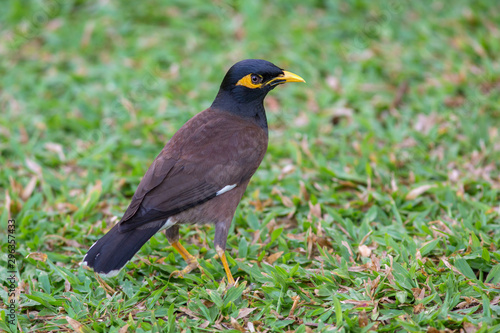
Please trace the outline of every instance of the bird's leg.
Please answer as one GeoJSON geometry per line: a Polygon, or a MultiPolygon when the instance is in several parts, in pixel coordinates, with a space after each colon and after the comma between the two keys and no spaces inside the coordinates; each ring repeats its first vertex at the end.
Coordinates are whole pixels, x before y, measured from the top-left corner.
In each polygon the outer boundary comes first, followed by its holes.
{"type": "Polygon", "coordinates": [[[217,247],[217,254],[219,258],[220,258],[227,276],[229,286],[230,285],[234,285],[235,283],[235,281],[229,268],[225,254],[225,250],[219,247],[217,247]]]}
{"type": "Polygon", "coordinates": [[[196,257],[190,254],[179,242],[179,225],[174,225],[169,228],[165,230],[166,237],[170,243],[174,248],[183,258],[188,264],[184,269],[180,271],[176,271],[172,272],[170,276],[181,277],[191,272],[195,268],[199,267],[196,257]]]}
{"type": "Polygon", "coordinates": [[[174,248],[183,258],[188,264],[183,270],[179,271],[175,271],[171,273],[171,276],[182,277],[185,275],[190,273],[191,271],[199,266],[197,259],[192,255],[177,241],[176,241],[171,244],[174,248]]]}
{"type": "Polygon", "coordinates": [[[234,285],[235,281],[229,268],[225,254],[226,243],[227,239],[228,232],[231,222],[231,220],[220,222],[215,224],[215,237],[214,242],[217,255],[220,259],[222,263],[227,276],[228,284],[230,285],[234,285]]]}

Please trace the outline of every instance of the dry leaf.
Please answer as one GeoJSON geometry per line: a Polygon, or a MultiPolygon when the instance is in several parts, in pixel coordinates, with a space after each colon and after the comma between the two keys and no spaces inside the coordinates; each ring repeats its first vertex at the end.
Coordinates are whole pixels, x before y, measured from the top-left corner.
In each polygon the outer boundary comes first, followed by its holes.
{"type": "Polygon", "coordinates": [[[432,188],[437,187],[437,185],[433,184],[434,185],[426,184],[428,185],[423,185],[416,188],[410,191],[406,196],[406,200],[413,200],[415,199],[427,191],[432,188]]]}
{"type": "Polygon", "coordinates": [[[65,318],[71,327],[77,332],[83,332],[84,325],[73,319],[68,316],[65,317],[65,318]]]}
{"type": "Polygon", "coordinates": [[[237,319],[241,319],[248,316],[250,313],[257,309],[258,308],[244,308],[240,309],[237,317],[235,318],[237,319]]]}
{"type": "Polygon", "coordinates": [[[126,333],[128,332],[129,324],[126,324],[126,325],[120,328],[118,332],[119,333],[126,333]]]}
{"type": "Polygon", "coordinates": [[[62,145],[60,144],[55,143],[51,142],[49,142],[44,145],[44,146],[46,149],[52,152],[56,153],[61,161],[65,161],[66,159],[64,154],[62,145]]]}
{"type": "Polygon", "coordinates": [[[321,208],[320,203],[313,205],[311,201],[308,202],[308,203],[310,211],[310,215],[311,214],[316,217],[321,219],[321,208]]]}
{"type": "Polygon", "coordinates": [[[437,124],[438,120],[438,115],[434,112],[428,115],[423,114],[419,114],[418,113],[416,122],[414,126],[415,131],[422,133],[426,136],[432,128],[437,124]]]}
{"type": "Polygon", "coordinates": [[[39,176],[43,175],[42,174],[42,169],[39,164],[28,158],[26,158],[25,161],[26,164],[29,170],[30,170],[39,176]]]}
{"type": "Polygon", "coordinates": [[[332,75],[328,75],[325,80],[326,84],[333,90],[338,91],[340,87],[340,79],[332,75]]]}
{"type": "Polygon", "coordinates": [[[47,255],[44,253],[38,252],[34,252],[27,255],[27,258],[31,258],[38,261],[45,262],[46,262],[47,258],[47,255]]]}
{"type": "Polygon", "coordinates": [[[366,327],[368,324],[369,323],[367,315],[365,310],[363,310],[363,311],[359,313],[358,322],[360,327],[366,327]]]}
{"type": "Polygon", "coordinates": [[[445,264],[446,267],[450,269],[455,273],[461,275],[465,277],[459,270],[449,263],[447,259],[444,257],[440,257],[441,261],[445,264]]]}
{"type": "Polygon", "coordinates": [[[278,259],[281,257],[284,252],[285,251],[279,251],[281,252],[277,252],[269,256],[266,261],[271,265],[278,259]]]}
{"type": "Polygon", "coordinates": [[[364,245],[360,245],[358,248],[358,250],[360,253],[362,257],[370,257],[371,253],[371,249],[367,247],[369,246],[364,245]]]}
{"type": "Polygon", "coordinates": [[[7,190],[5,192],[5,211],[7,212],[7,216],[9,220],[11,217],[10,209],[11,207],[11,198],[7,190]]]}
{"type": "Polygon", "coordinates": [[[294,120],[294,125],[297,127],[302,127],[308,124],[309,124],[309,119],[308,115],[304,112],[301,112],[298,117],[297,116],[294,120]]]}
{"type": "Polygon", "coordinates": [[[344,300],[339,302],[343,303],[352,304],[356,307],[368,307],[373,306],[373,302],[368,300],[344,300]]]}
{"type": "Polygon", "coordinates": [[[418,314],[424,310],[424,305],[421,303],[417,304],[413,309],[413,313],[415,314],[418,314]]]}
{"type": "Polygon", "coordinates": [[[111,295],[116,293],[117,292],[113,289],[102,279],[98,273],[95,273],[95,276],[98,282],[103,289],[109,294],[111,294],[111,295]]]}
{"type": "Polygon", "coordinates": [[[353,257],[354,255],[349,245],[346,241],[342,241],[341,244],[347,248],[349,252],[350,256],[350,260],[353,261],[353,257]]]}
{"type": "Polygon", "coordinates": [[[464,322],[463,325],[463,327],[466,333],[473,333],[478,331],[479,329],[479,327],[477,327],[473,324],[468,322],[464,322]]]}
{"type": "Polygon", "coordinates": [[[231,326],[235,329],[241,332],[245,332],[245,329],[239,324],[235,318],[231,317],[230,322],[231,320],[231,326]]]}
{"type": "Polygon", "coordinates": [[[195,319],[200,320],[200,318],[192,311],[185,307],[180,307],[179,310],[183,312],[189,316],[195,319]]]}
{"type": "Polygon", "coordinates": [[[289,313],[288,318],[293,318],[295,310],[297,307],[300,300],[300,296],[294,296],[292,297],[293,301],[292,307],[289,313]]]}
{"type": "Polygon", "coordinates": [[[289,165],[284,166],[281,171],[279,177],[278,175],[278,180],[282,180],[284,178],[288,175],[294,172],[295,170],[295,166],[291,164],[287,164],[289,165]]]}
{"type": "Polygon", "coordinates": [[[23,190],[21,194],[21,198],[24,200],[26,200],[30,197],[34,190],[37,182],[37,177],[35,176],[33,176],[30,180],[29,182],[23,190]]]}

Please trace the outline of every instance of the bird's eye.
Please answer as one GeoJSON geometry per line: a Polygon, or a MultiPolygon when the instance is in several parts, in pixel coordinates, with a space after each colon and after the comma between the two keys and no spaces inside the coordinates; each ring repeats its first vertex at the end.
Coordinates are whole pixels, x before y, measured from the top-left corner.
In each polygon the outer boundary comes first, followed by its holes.
{"type": "Polygon", "coordinates": [[[258,75],[254,74],[251,75],[251,80],[253,84],[258,84],[262,82],[262,77],[258,75]]]}

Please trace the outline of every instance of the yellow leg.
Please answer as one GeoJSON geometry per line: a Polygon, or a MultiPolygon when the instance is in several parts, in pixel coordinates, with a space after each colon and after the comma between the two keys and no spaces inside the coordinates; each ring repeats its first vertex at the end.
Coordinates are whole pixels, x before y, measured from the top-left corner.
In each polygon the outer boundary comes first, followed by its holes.
{"type": "Polygon", "coordinates": [[[229,286],[230,285],[234,285],[235,283],[235,281],[233,277],[229,268],[225,254],[225,251],[219,248],[217,250],[217,254],[221,260],[227,276],[229,286]]]}
{"type": "Polygon", "coordinates": [[[199,267],[199,265],[196,258],[192,255],[177,241],[171,244],[174,248],[183,258],[188,264],[183,270],[179,271],[175,271],[171,273],[171,276],[179,277],[183,277],[185,274],[189,274],[192,270],[198,267],[199,267]]]}

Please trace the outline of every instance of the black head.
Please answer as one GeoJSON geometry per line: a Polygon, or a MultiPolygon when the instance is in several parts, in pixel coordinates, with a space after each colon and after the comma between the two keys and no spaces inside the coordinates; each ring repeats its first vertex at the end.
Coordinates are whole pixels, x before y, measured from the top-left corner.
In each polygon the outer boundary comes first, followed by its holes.
{"type": "Polygon", "coordinates": [[[220,88],[219,96],[223,95],[227,96],[229,94],[235,102],[243,104],[249,103],[262,102],[267,93],[273,89],[278,85],[288,82],[305,82],[302,78],[292,73],[285,71],[268,61],[259,59],[248,59],[239,62],[232,66],[226,74],[220,88]]]}

